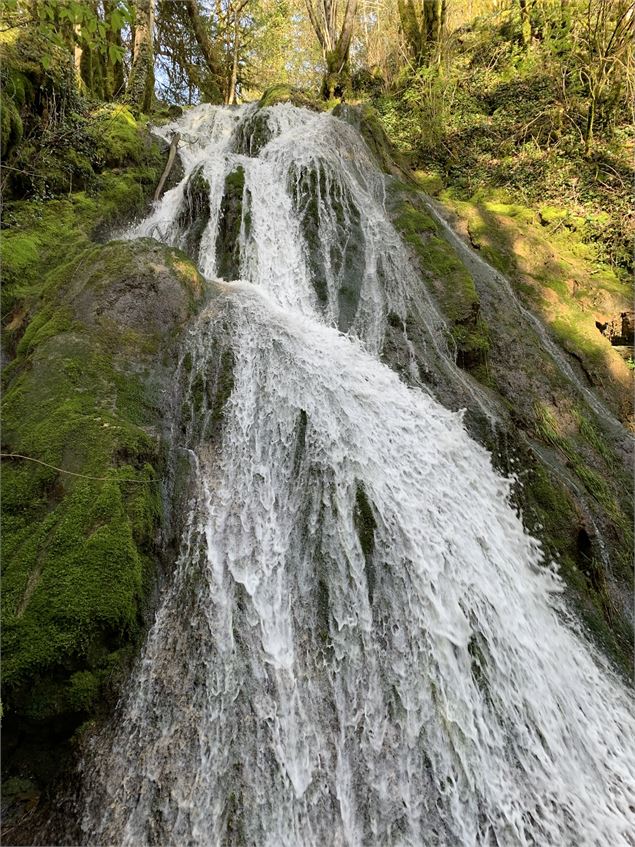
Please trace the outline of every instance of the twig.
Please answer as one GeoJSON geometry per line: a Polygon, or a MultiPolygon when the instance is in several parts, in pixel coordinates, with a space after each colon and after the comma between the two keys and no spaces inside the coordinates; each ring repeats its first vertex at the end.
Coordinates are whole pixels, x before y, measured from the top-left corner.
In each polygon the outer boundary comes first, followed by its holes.
{"type": "Polygon", "coordinates": [[[100,477],[82,474],[70,471],[45,462],[35,458],[21,454],[13,453],[6,453],[0,452],[0,458],[17,459],[21,459],[33,462],[65,474],[95,481],[104,481],[144,483],[156,483],[161,480],[149,480],[129,478],[107,477],[100,477]]]}

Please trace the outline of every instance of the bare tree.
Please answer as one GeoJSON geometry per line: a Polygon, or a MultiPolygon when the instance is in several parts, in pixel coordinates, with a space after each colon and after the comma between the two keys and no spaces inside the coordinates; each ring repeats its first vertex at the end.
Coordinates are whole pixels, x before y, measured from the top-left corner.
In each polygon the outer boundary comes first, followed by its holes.
{"type": "Polygon", "coordinates": [[[327,98],[343,95],[348,73],[348,61],[357,7],[357,0],[346,0],[343,15],[340,14],[340,0],[305,0],[310,21],[320,44],[326,65],[326,72],[323,88],[323,96],[327,98]]]}

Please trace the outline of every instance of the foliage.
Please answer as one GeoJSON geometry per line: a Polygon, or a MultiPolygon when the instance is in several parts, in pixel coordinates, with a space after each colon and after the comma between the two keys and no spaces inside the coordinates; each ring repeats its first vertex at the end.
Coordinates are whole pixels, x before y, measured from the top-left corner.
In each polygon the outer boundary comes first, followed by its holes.
{"type": "MultiPolygon", "coordinates": [[[[516,6],[476,20],[451,34],[440,64],[403,72],[390,92],[374,95],[374,103],[390,136],[418,167],[435,173],[466,198],[485,187],[505,188],[526,204],[567,206],[574,215],[586,218],[585,239],[596,246],[598,255],[621,273],[631,272],[632,219],[629,190],[634,174],[630,153],[633,141],[629,94],[632,88],[632,63],[625,46],[605,76],[601,95],[595,97],[593,135],[590,143],[586,131],[592,101],[586,71],[595,67],[607,45],[593,45],[584,11],[596,16],[608,8],[601,0],[575,0],[570,4],[571,18],[563,32],[559,5],[533,3],[533,39],[527,47],[523,42],[520,17],[516,6]]],[[[619,3],[609,9],[618,18],[619,3]]]]}
{"type": "Polygon", "coordinates": [[[49,0],[45,3],[27,3],[22,0],[2,0],[3,32],[19,29],[29,28],[32,33],[40,37],[44,46],[41,56],[42,67],[49,71],[56,59],[56,50],[64,50],[74,43],[86,49],[97,51],[112,64],[123,61],[125,49],[107,38],[108,32],[118,31],[133,21],[130,0],[118,0],[104,5],[100,15],[97,5],[76,0],[49,0]]]}
{"type": "Polygon", "coordinates": [[[25,307],[40,291],[46,271],[85,249],[95,235],[127,220],[144,209],[159,180],[164,163],[164,157],[157,142],[151,141],[126,107],[115,105],[98,109],[92,117],[81,118],[75,137],[76,144],[81,143],[86,152],[57,150],[48,157],[42,153],[37,165],[12,183],[14,190],[19,187],[30,199],[8,200],[5,204],[3,219],[3,235],[0,245],[3,272],[2,316],[11,320],[5,327],[5,341],[10,344],[13,334],[21,328],[19,317],[25,307]],[[78,162],[85,170],[82,190],[69,193],[69,187],[81,188],[68,167],[76,168],[78,162]],[[63,196],[50,198],[56,185],[57,179],[63,196]]]}

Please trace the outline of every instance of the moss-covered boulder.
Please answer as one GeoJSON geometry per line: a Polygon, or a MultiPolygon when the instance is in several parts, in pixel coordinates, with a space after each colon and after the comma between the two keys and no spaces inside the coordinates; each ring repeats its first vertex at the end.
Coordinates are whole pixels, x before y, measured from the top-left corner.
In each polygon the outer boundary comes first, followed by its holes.
{"type": "Polygon", "coordinates": [[[264,92],[258,103],[258,108],[265,108],[276,105],[280,103],[290,103],[295,106],[309,109],[315,111],[325,111],[327,107],[323,102],[315,99],[302,90],[287,84],[278,84],[271,87],[264,92]]]}
{"type": "Polygon", "coordinates": [[[2,238],[0,242],[0,256],[3,279],[1,301],[6,343],[11,347],[13,335],[23,330],[22,321],[28,304],[39,297],[44,280],[50,269],[77,256],[97,240],[105,239],[112,231],[121,227],[146,211],[159,181],[167,158],[166,145],[150,135],[144,123],[137,122],[125,107],[115,106],[98,110],[91,125],[91,134],[100,139],[94,156],[87,187],[69,192],[69,187],[79,188],[64,176],[64,195],[45,200],[37,198],[9,200],[4,205],[2,238]]]}
{"type": "Polygon", "coordinates": [[[160,531],[166,519],[162,482],[168,458],[167,436],[180,404],[176,395],[177,343],[180,332],[203,298],[203,280],[185,255],[150,240],[91,246],[51,273],[4,375],[2,462],[4,763],[10,772],[46,783],[60,766],[73,731],[113,699],[129,665],[146,622],[161,556],[160,531]]]}

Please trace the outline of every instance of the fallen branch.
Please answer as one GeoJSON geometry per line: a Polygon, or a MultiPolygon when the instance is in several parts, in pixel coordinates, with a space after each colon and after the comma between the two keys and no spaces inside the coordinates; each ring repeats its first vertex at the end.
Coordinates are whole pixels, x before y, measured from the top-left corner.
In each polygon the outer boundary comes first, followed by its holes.
{"type": "Polygon", "coordinates": [[[177,131],[172,137],[168,157],[167,163],[156,190],[153,199],[155,202],[161,198],[165,183],[171,171],[175,160],[177,147],[180,140],[180,135],[177,131]]]}

